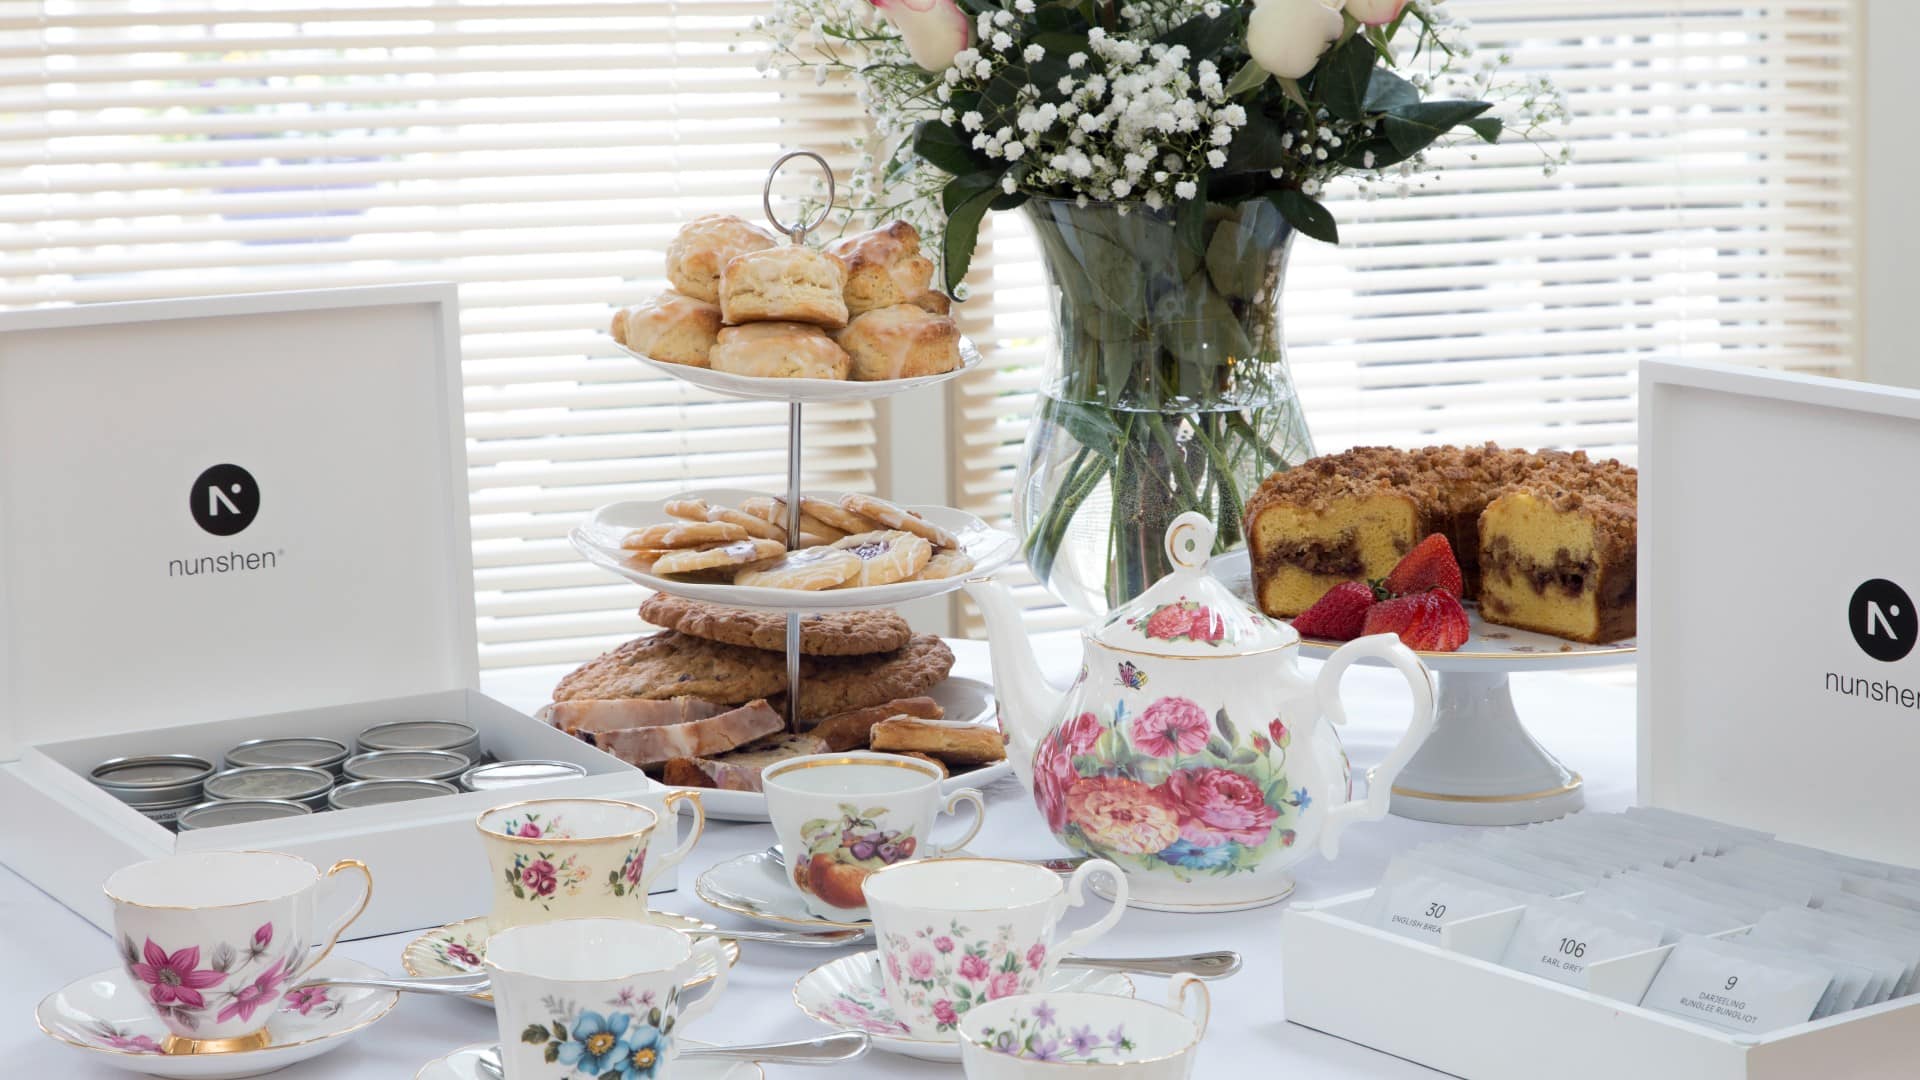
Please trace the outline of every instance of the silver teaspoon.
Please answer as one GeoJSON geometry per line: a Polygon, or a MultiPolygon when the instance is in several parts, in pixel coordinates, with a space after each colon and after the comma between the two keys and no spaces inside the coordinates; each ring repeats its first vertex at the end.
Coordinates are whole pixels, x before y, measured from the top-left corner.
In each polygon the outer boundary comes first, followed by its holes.
{"type": "Polygon", "coordinates": [[[1236,951],[1217,951],[1176,956],[1127,958],[1123,957],[1102,958],[1067,956],[1059,962],[1064,966],[1140,974],[1167,975],[1190,973],[1202,979],[1221,979],[1235,974],[1241,968],[1242,958],[1236,951]]]}
{"type": "Polygon", "coordinates": [[[710,936],[739,941],[757,942],[816,948],[831,948],[858,943],[867,937],[867,931],[863,929],[834,929],[818,931],[779,931],[723,930],[702,931],[696,936],[710,936]]]}
{"type": "Polygon", "coordinates": [[[490,988],[490,979],[484,972],[466,975],[423,978],[369,978],[326,977],[306,980],[299,985],[305,987],[345,987],[378,989],[462,997],[486,991],[490,988]]]}
{"type": "MultiPolygon", "coordinates": [[[[1091,856],[1079,856],[1044,859],[1023,859],[1006,861],[1026,862],[1062,875],[1070,875],[1082,864],[1088,861],[1091,856]]],[[[763,854],[777,865],[785,867],[784,851],[780,843],[771,844],[763,854]]]]}
{"type": "MultiPolygon", "coordinates": [[[[865,1033],[843,1031],[808,1040],[727,1046],[683,1046],[674,1054],[677,1060],[730,1060],[772,1064],[801,1065],[825,1065],[857,1060],[869,1050],[871,1040],[865,1033]]],[[[505,1080],[497,1045],[483,1052],[477,1060],[481,1072],[494,1080],[505,1080]]]]}

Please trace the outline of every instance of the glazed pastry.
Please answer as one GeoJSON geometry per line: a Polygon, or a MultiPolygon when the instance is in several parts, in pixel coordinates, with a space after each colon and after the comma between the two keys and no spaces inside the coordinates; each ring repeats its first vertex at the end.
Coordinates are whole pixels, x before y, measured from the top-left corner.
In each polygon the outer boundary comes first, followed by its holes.
{"type": "Polygon", "coordinates": [[[974,561],[964,552],[957,549],[942,549],[936,551],[917,577],[918,580],[936,580],[954,577],[969,571],[975,566],[974,561]]]}
{"type": "Polygon", "coordinates": [[[708,358],[722,325],[720,309],[714,304],[669,290],[644,303],[623,308],[615,312],[610,330],[615,341],[638,353],[658,361],[696,367],[708,367],[708,358]]]}
{"type": "Polygon", "coordinates": [[[833,588],[852,581],[860,574],[861,564],[857,557],[830,547],[817,547],[788,552],[766,566],[744,570],[735,577],[735,584],[743,586],[815,591],[833,588]]]}
{"type": "Polygon", "coordinates": [[[882,530],[850,536],[836,542],[826,550],[846,551],[858,557],[859,565],[857,574],[846,583],[850,587],[878,586],[910,579],[920,572],[930,560],[933,551],[927,540],[907,532],[895,530],[882,530]]]}
{"type": "Polygon", "coordinates": [[[960,548],[962,543],[954,535],[908,510],[870,495],[848,494],[841,498],[842,509],[871,520],[886,528],[909,532],[924,539],[936,548],[960,548]]]}
{"type": "Polygon", "coordinates": [[[841,260],[848,268],[844,294],[849,315],[855,317],[867,311],[914,302],[914,298],[927,291],[935,268],[933,262],[921,253],[920,236],[912,226],[899,219],[882,227],[839,239],[828,245],[825,251],[841,260]]]}
{"type": "Polygon", "coordinates": [[[779,557],[785,546],[775,541],[755,539],[743,539],[716,547],[675,551],[659,558],[654,564],[653,573],[661,575],[688,573],[698,571],[740,567],[779,557]]]}
{"type": "Polygon", "coordinates": [[[703,499],[693,498],[691,499],[679,499],[668,501],[663,507],[666,513],[673,517],[689,521],[699,522],[708,520],[709,505],[703,499]]]}
{"type": "Polygon", "coordinates": [[[819,327],[798,322],[757,322],[722,329],[710,356],[712,370],[745,376],[845,380],[852,363],[846,353],[819,327]]]}
{"type": "Polygon", "coordinates": [[[775,247],[778,239],[769,232],[732,215],[711,214],[700,217],[682,227],[666,250],[666,273],[676,290],[689,297],[712,304],[719,302],[721,272],[728,262],[739,255],[775,247]]]}
{"type": "Polygon", "coordinates": [[[931,376],[955,370],[961,363],[958,327],[950,317],[931,314],[914,304],[905,303],[869,311],[860,315],[834,337],[851,357],[853,380],[874,381],[931,376]]]}
{"type": "Polygon", "coordinates": [[[787,539],[786,530],[778,525],[753,515],[729,507],[719,506],[706,508],[706,520],[716,523],[732,524],[741,528],[751,537],[778,541],[784,545],[787,539]]]}
{"type": "Polygon", "coordinates": [[[720,305],[727,324],[767,321],[803,322],[838,330],[847,324],[848,313],[843,294],[846,278],[846,266],[831,255],[807,247],[787,246],[745,253],[728,262],[721,272],[720,305]]]}
{"type": "Polygon", "coordinates": [[[622,538],[622,548],[638,552],[654,549],[681,549],[748,539],[748,533],[737,525],[700,521],[679,520],[630,531],[622,538]]]}
{"type": "MultiPolygon", "coordinates": [[[[847,535],[846,531],[828,525],[807,511],[805,505],[809,500],[803,498],[802,514],[800,519],[802,548],[828,544],[847,535]]],[[[741,509],[745,512],[761,518],[784,528],[789,523],[785,500],[766,496],[755,496],[742,501],[741,509]]],[[[871,527],[863,522],[858,531],[865,531],[871,527]]]]}

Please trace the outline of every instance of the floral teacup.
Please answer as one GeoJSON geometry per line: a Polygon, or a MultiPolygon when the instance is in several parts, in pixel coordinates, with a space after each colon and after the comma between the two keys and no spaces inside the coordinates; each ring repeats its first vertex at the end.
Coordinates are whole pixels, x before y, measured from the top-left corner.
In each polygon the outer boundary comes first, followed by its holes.
{"type": "Polygon", "coordinates": [[[918,858],[935,858],[962,847],[977,834],[987,812],[980,792],[967,787],[943,799],[940,791],[941,773],[930,763],[898,755],[855,752],[797,757],[768,768],[762,778],[768,812],[787,857],[788,875],[811,913],[835,921],[861,920],[869,917],[861,886],[869,875],[879,869],[918,858]],[[963,802],[974,805],[972,827],[957,841],[939,846],[930,842],[929,833],[938,814],[951,813],[963,802]]]}
{"type": "Polygon", "coordinates": [[[116,936],[126,969],[170,1033],[162,1049],[169,1054],[217,1053],[257,1049],[269,1044],[267,1025],[281,1006],[285,992],[329,954],[343,931],[366,908],[373,882],[365,865],[352,859],[336,863],[324,874],[302,858],[274,852],[201,852],[171,856],[127,866],[110,876],[103,887],[113,904],[116,936]],[[325,947],[314,953],[310,947],[321,934],[318,903],[321,882],[349,869],[364,877],[357,904],[326,932],[325,947]]]}
{"type": "Polygon", "coordinates": [[[505,930],[489,938],[484,965],[491,977],[506,1080],[544,1079],[561,1075],[641,1079],[670,1076],[677,1027],[711,1010],[726,987],[729,967],[722,942],[716,938],[692,939],[677,930],[620,918],[563,920],[505,930]],[[682,991],[705,961],[718,973],[703,995],[689,1004],[681,1000],[682,991]]]}
{"type": "Polygon", "coordinates": [[[609,917],[640,918],[648,909],[648,881],[681,861],[701,835],[699,827],[663,858],[648,860],[649,845],[659,819],[655,812],[637,803],[606,799],[560,798],[518,802],[490,809],[476,820],[492,868],[493,904],[486,923],[494,934],[510,927],[567,918],[609,917]]]}
{"type": "Polygon", "coordinates": [[[1127,881],[1117,866],[1099,858],[1081,865],[1065,883],[1053,871],[1028,863],[967,857],[898,864],[870,875],[864,884],[879,946],[881,974],[889,1005],[915,1038],[947,1041],[972,1008],[989,1001],[1031,992],[1041,985],[1062,956],[1078,952],[1111,929],[1126,911],[1127,881]],[[1055,942],[1058,923],[1068,908],[1085,904],[1085,881],[1094,874],[1106,875],[1114,895],[1109,910],[1098,921],[1055,942]]]}
{"type": "Polygon", "coordinates": [[[1204,983],[1191,974],[1180,974],[1171,979],[1167,1007],[1131,998],[1085,993],[1041,993],[1000,999],[975,1007],[960,1027],[962,1061],[967,1080],[1043,1080],[1093,1074],[1124,1080],[1185,1080],[1192,1075],[1198,1046],[1207,1025],[1211,999],[1204,983]]]}

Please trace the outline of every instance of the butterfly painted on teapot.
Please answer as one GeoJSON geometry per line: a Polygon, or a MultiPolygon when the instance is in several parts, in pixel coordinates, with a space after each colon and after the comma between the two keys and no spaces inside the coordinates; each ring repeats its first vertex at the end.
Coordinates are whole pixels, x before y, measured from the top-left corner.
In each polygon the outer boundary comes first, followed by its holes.
{"type": "Polygon", "coordinates": [[[999,582],[970,582],[968,589],[987,619],[1001,717],[1013,765],[1055,836],[1073,850],[1114,861],[1127,872],[1135,906],[1214,912],[1273,903],[1292,890],[1287,870],[1316,850],[1333,858],[1346,825],[1385,816],[1393,780],[1434,724],[1433,679],[1420,660],[1391,634],[1358,639],[1335,651],[1315,680],[1298,671],[1299,636],[1288,626],[1253,609],[1205,570],[1216,531],[1203,515],[1187,512],[1171,523],[1166,540],[1174,572],[1082,634],[1085,675],[1064,692],[1052,689],[1039,670],[1011,596],[999,582]],[[1365,658],[1398,667],[1413,690],[1414,709],[1407,733],[1374,775],[1366,799],[1352,801],[1350,768],[1333,725],[1345,722],[1337,685],[1347,666],[1365,658]]]}

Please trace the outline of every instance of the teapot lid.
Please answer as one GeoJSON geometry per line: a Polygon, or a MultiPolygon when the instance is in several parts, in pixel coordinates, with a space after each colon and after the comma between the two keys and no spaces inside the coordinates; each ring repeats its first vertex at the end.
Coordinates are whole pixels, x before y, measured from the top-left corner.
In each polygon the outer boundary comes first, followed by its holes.
{"type": "Polygon", "coordinates": [[[1094,641],[1105,646],[1138,653],[1171,656],[1227,656],[1266,651],[1298,644],[1298,635],[1290,626],[1268,617],[1241,599],[1207,570],[1216,533],[1215,525],[1201,513],[1190,511],[1177,516],[1168,528],[1164,542],[1174,571],[1148,588],[1144,593],[1112,613],[1090,633],[1094,641]]]}

